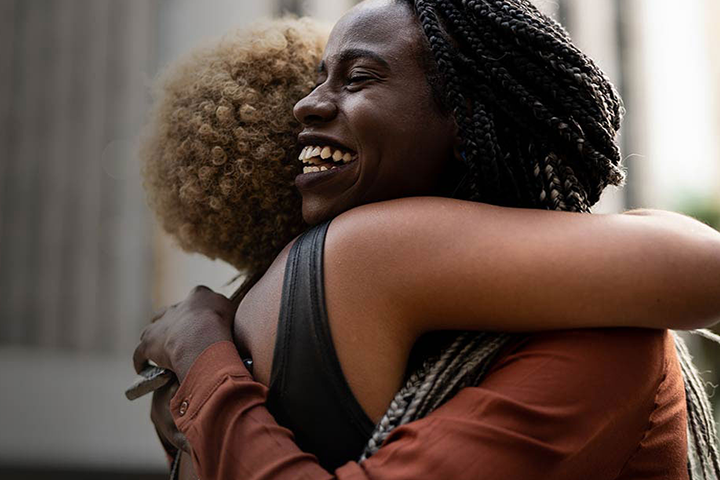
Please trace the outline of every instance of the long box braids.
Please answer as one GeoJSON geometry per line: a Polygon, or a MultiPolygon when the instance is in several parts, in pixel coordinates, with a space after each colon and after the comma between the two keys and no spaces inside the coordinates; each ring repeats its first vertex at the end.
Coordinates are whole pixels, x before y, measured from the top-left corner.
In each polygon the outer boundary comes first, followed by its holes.
{"type": "MultiPolygon", "coordinates": [[[[560,24],[543,14],[527,0],[397,0],[413,9],[423,32],[433,61],[428,62],[428,81],[443,109],[455,116],[462,144],[466,181],[456,197],[498,205],[589,213],[606,186],[622,184],[625,176],[616,139],[624,111],[620,95],[599,67],[573,44],[568,33],[560,24]]],[[[427,415],[452,397],[463,387],[477,385],[499,353],[513,337],[507,334],[462,332],[412,372],[376,428],[361,457],[362,461],[373,455],[394,428],[427,415]]],[[[682,339],[674,335],[685,386],[688,420],[688,469],[691,480],[720,478],[720,464],[715,426],[704,383],[696,369],[682,339]]],[[[707,332],[699,332],[715,341],[720,339],[707,332]]]]}

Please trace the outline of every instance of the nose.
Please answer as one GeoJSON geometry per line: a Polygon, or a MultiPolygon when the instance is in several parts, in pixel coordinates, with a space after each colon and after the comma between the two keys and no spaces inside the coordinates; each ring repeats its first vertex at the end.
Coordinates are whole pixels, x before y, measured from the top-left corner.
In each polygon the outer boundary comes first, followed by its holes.
{"type": "Polygon", "coordinates": [[[303,125],[312,125],[329,122],[337,116],[337,106],[335,102],[321,85],[295,104],[293,112],[296,119],[303,125]]]}

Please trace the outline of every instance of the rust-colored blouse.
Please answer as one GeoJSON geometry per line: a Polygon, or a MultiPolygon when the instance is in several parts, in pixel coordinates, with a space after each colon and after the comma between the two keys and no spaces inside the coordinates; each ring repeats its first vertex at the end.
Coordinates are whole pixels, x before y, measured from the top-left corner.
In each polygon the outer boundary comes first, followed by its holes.
{"type": "Polygon", "coordinates": [[[424,419],[396,428],[378,453],[360,465],[352,460],[332,473],[321,468],[313,456],[302,452],[294,443],[291,432],[279,426],[265,407],[267,388],[252,380],[231,342],[215,343],[198,357],[170,405],[175,421],[192,446],[194,467],[202,480],[367,479],[580,480],[687,479],[686,411],[683,383],[670,332],[633,329],[606,329],[536,334],[506,350],[479,386],[463,389],[450,401],[424,419]]]}

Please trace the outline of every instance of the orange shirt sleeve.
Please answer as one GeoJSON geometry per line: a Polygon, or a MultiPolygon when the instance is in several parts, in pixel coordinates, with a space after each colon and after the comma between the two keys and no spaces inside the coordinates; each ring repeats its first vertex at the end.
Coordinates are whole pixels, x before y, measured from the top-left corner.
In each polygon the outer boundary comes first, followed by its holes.
{"type": "Polygon", "coordinates": [[[361,464],[350,462],[331,473],[322,469],[313,456],[302,452],[293,442],[292,432],[279,426],[264,406],[268,389],[251,379],[231,342],[213,344],[197,359],[170,405],[176,422],[192,446],[196,471],[203,480],[366,479],[380,480],[407,479],[451,479],[518,480],[547,479],[562,480],[618,478],[639,449],[650,428],[650,419],[665,372],[668,333],[663,331],[616,329],[571,331],[535,335],[503,355],[478,387],[466,388],[428,417],[396,429],[377,454],[361,464]]]}

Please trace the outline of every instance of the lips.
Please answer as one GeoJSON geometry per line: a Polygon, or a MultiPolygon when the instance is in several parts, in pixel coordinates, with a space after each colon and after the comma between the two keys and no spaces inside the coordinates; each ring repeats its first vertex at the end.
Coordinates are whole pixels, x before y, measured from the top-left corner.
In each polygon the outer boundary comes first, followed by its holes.
{"type": "Polygon", "coordinates": [[[353,176],[342,175],[342,171],[353,170],[358,163],[354,160],[347,164],[333,165],[329,167],[321,166],[304,167],[304,172],[296,176],[295,181],[295,185],[300,191],[313,190],[319,188],[326,188],[324,185],[331,182],[334,188],[338,188],[343,189],[354,183],[353,176]],[[349,185],[342,187],[340,186],[349,182],[349,185]],[[337,177],[338,181],[333,180],[337,177]]]}

